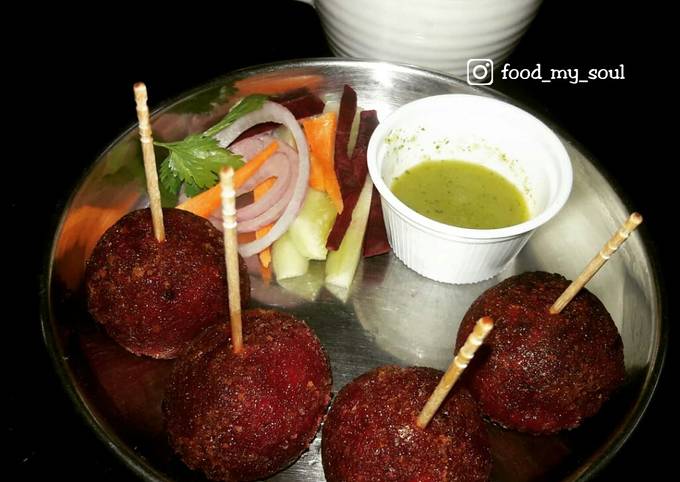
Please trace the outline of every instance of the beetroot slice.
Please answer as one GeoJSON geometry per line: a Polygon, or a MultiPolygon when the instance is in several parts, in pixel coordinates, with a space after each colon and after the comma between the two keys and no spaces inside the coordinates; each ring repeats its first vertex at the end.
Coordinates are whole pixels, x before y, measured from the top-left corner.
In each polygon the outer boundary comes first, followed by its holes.
{"type": "Polygon", "coordinates": [[[345,84],[340,104],[336,133],[334,156],[334,167],[343,198],[345,195],[346,191],[357,188],[353,162],[348,153],[348,147],[351,129],[357,107],[357,96],[355,91],[345,84]]]}
{"type": "MultiPolygon", "coordinates": [[[[352,214],[357,202],[368,173],[367,162],[367,152],[368,142],[373,132],[378,124],[377,114],[375,110],[361,112],[357,140],[353,155],[350,161],[353,167],[352,172],[347,176],[352,178],[351,184],[339,180],[343,197],[343,211],[336,219],[335,223],[329,235],[326,247],[330,250],[338,250],[351,221],[352,214]]],[[[337,143],[337,138],[338,134],[336,134],[336,153],[338,152],[337,143]]]]}
{"type": "Polygon", "coordinates": [[[338,215],[328,238],[326,248],[332,251],[336,251],[339,247],[351,221],[353,211],[359,198],[360,190],[354,189],[347,193],[347,196],[343,195],[343,211],[338,215]]]}
{"type": "MultiPolygon", "coordinates": [[[[290,110],[296,119],[300,119],[322,113],[325,105],[323,101],[316,95],[305,89],[300,89],[282,96],[270,98],[271,100],[280,104],[290,110]]],[[[270,131],[278,127],[280,124],[272,122],[267,122],[252,127],[243,132],[234,142],[265,132],[270,131]]]]}
{"type": "Polygon", "coordinates": [[[272,100],[279,103],[291,111],[292,114],[298,119],[322,113],[325,106],[325,103],[316,95],[308,91],[302,91],[298,96],[291,98],[273,98],[272,100]]]}
{"type": "Polygon", "coordinates": [[[374,186],[371,200],[371,204],[366,232],[364,240],[363,257],[370,257],[385,254],[391,250],[387,237],[381,202],[380,194],[374,186]]]}
{"type": "MultiPolygon", "coordinates": [[[[368,257],[383,254],[389,252],[390,248],[387,237],[383,216],[380,196],[375,187],[373,187],[369,217],[364,241],[363,256],[368,257]]],[[[377,113],[374,111],[365,111],[361,113],[361,127],[357,137],[357,141],[353,156],[355,164],[355,171],[360,177],[360,186],[362,186],[368,171],[367,162],[367,150],[369,141],[372,134],[378,124],[377,113]]]]}

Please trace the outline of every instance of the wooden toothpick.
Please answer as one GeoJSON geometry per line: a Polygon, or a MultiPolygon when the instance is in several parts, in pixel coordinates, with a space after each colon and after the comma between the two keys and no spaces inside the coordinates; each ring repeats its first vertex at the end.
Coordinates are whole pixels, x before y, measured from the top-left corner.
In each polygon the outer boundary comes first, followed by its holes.
{"type": "Polygon", "coordinates": [[[234,354],[243,351],[240,287],[240,279],[238,251],[237,229],[235,199],[235,192],[233,182],[234,170],[231,167],[221,170],[220,175],[223,227],[225,257],[228,286],[228,295],[230,315],[231,334],[234,354]]]}
{"type": "Polygon", "coordinates": [[[476,351],[482,343],[493,327],[493,320],[489,317],[482,317],[477,322],[474,328],[443,376],[422,410],[419,415],[416,422],[419,427],[424,429],[428,424],[454,385],[473,357],[476,351]]]}
{"type": "Polygon", "coordinates": [[[554,303],[549,310],[551,314],[559,314],[564,308],[599,270],[628,238],[633,231],[642,223],[643,219],[639,213],[633,212],[626,221],[617,231],[591,261],[581,273],[567,288],[554,303]]]}
{"type": "Polygon", "coordinates": [[[160,192],[156,167],[155,154],[153,144],[152,132],[149,120],[149,112],[147,104],[147,90],[144,83],[139,82],[134,85],[134,90],[139,128],[146,179],[154,232],[155,237],[158,242],[163,242],[165,239],[165,232],[163,222],[163,215],[160,192]]]}

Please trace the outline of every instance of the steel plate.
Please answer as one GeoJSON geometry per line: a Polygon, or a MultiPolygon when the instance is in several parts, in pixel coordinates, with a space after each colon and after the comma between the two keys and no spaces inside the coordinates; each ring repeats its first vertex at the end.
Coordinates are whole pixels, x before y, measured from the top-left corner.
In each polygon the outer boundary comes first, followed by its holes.
{"type": "MultiPolygon", "coordinates": [[[[462,286],[435,283],[409,270],[391,254],[363,261],[349,294],[326,288],[322,282],[323,265],[315,262],[307,276],[279,285],[264,286],[256,269],[251,271],[254,304],[285,309],[308,321],[325,346],[332,362],[335,392],[356,376],[378,365],[392,363],[443,368],[449,363],[460,319],[476,296],[499,280],[527,270],[557,271],[572,279],[630,211],[607,178],[579,146],[560,133],[572,160],[575,181],[570,199],[562,212],[535,234],[517,258],[499,277],[478,284],[462,286]]],[[[130,128],[109,146],[87,172],[67,204],[55,235],[45,278],[43,332],[57,369],[77,408],[105,443],[139,474],[150,480],[203,480],[201,476],[186,469],[168,448],[159,409],[166,377],[172,362],[135,357],[119,347],[100,331],[85,310],[82,293],[84,260],[103,231],[123,214],[146,202],[136,130],[130,128]]],[[[588,286],[600,297],[616,322],[624,342],[627,373],[627,384],[598,414],[577,430],[546,438],[523,435],[489,425],[494,457],[493,479],[499,481],[564,480],[587,479],[618,450],[643,414],[657,380],[668,336],[662,317],[658,280],[643,237],[636,233],[588,286]]],[[[476,89],[452,77],[407,66],[363,61],[322,59],[276,64],[238,71],[197,89],[155,111],[153,118],[155,133],[166,140],[177,139],[211,121],[209,116],[183,113],[197,100],[216,96],[224,86],[255,86],[263,77],[292,78],[309,82],[317,93],[337,97],[345,83],[355,87],[362,108],[377,109],[381,119],[398,106],[424,96],[447,93],[474,93],[504,98],[492,90],[476,89]]],[[[279,481],[323,481],[319,435],[309,450],[293,465],[272,479],[279,481]]],[[[223,114],[225,106],[216,106],[212,118],[223,114]]]]}

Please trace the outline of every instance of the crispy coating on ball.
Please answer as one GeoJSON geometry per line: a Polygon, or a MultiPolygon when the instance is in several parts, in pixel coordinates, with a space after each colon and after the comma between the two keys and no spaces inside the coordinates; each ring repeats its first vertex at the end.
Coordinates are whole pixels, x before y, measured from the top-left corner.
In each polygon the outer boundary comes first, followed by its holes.
{"type": "MultiPolygon", "coordinates": [[[[98,242],[87,264],[85,278],[88,308],[95,320],[103,325],[109,335],[132,353],[160,358],[173,358],[179,355],[190,341],[206,327],[228,318],[228,302],[222,234],[206,220],[191,213],[176,209],[163,209],[166,241],[160,243],[154,238],[150,210],[142,209],[127,214],[105,232],[98,242]]],[[[250,300],[250,286],[245,263],[241,258],[241,298],[244,305],[250,300]]]]}
{"type": "Polygon", "coordinates": [[[461,346],[481,316],[491,316],[495,322],[495,327],[479,350],[465,374],[466,381],[481,410],[487,417],[505,427],[538,434],[555,432],[576,427],[585,419],[595,414],[611,394],[624,380],[625,372],[622,340],[610,315],[597,297],[583,288],[560,314],[551,315],[548,309],[570,283],[562,275],[539,272],[530,272],[509,278],[483,293],[472,305],[462,321],[457,338],[457,348],[461,346]]]}
{"type": "Polygon", "coordinates": [[[318,430],[329,402],[332,382],[329,362],[318,338],[305,323],[288,314],[267,310],[250,310],[243,313],[244,350],[238,354],[233,354],[229,326],[225,324],[211,327],[195,340],[182,358],[176,362],[164,399],[163,410],[171,445],[189,467],[203,471],[209,479],[227,481],[245,481],[265,478],[285,468],[297,459],[308,447],[318,430]]]}
{"type": "Polygon", "coordinates": [[[322,458],[326,480],[330,482],[358,482],[391,481],[399,482],[480,481],[488,480],[491,467],[491,458],[485,429],[474,401],[466,390],[456,385],[425,430],[417,427],[416,418],[442,376],[442,372],[430,368],[385,366],[380,367],[358,377],[342,389],[335,400],[324,424],[322,439],[322,458]]]}

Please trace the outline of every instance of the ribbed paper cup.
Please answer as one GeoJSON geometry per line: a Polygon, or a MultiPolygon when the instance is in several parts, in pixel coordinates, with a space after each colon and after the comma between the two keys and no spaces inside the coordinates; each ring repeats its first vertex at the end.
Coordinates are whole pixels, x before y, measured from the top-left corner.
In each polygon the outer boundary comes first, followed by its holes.
{"type": "Polygon", "coordinates": [[[334,54],[339,56],[378,59],[418,65],[465,77],[469,59],[487,60],[499,64],[511,53],[535,17],[542,0],[432,0],[426,1],[396,0],[301,0],[316,6],[329,45],[334,54]]]}
{"type": "Polygon", "coordinates": [[[433,280],[450,283],[472,283],[487,279],[499,273],[518,253],[535,230],[556,215],[568,199],[572,184],[572,168],[567,152],[558,138],[545,124],[526,112],[510,104],[483,96],[452,94],[424,98],[402,106],[380,124],[371,138],[368,149],[368,167],[372,180],[381,196],[388,237],[394,252],[408,267],[433,280]],[[393,180],[406,170],[426,160],[458,160],[479,164],[499,173],[514,184],[525,196],[531,215],[530,219],[523,223],[499,229],[467,229],[440,223],[415,212],[399,200],[390,190],[393,180]]]}

